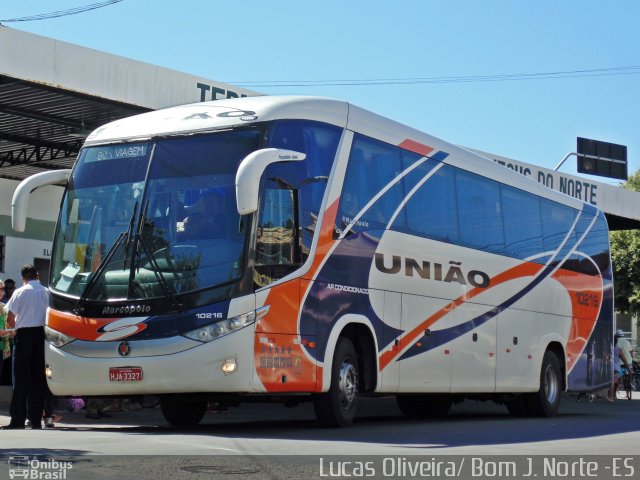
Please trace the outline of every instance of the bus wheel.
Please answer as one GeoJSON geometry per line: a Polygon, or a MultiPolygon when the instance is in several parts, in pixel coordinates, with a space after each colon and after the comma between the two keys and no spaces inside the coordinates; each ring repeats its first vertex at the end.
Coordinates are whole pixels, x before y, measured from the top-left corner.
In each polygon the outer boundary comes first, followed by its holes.
{"type": "Polygon", "coordinates": [[[439,397],[420,395],[415,395],[407,396],[401,395],[396,397],[397,404],[402,413],[409,418],[419,419],[443,417],[448,413],[452,405],[452,401],[445,397],[439,397]]]}
{"type": "Polygon", "coordinates": [[[359,373],[357,353],[350,339],[344,337],[338,340],[333,360],[329,392],[314,395],[314,408],[316,416],[321,425],[328,427],[346,427],[352,423],[357,409],[359,373]]]}
{"type": "Polygon", "coordinates": [[[184,401],[173,399],[162,399],[160,402],[161,411],[165,419],[170,425],[184,427],[189,427],[197,425],[202,419],[206,413],[207,405],[207,401],[184,401]]]}
{"type": "Polygon", "coordinates": [[[525,397],[527,412],[529,415],[541,417],[551,417],[557,414],[560,405],[562,388],[562,372],[558,358],[553,352],[548,351],[544,354],[540,376],[540,388],[538,392],[529,394],[525,397]]]}

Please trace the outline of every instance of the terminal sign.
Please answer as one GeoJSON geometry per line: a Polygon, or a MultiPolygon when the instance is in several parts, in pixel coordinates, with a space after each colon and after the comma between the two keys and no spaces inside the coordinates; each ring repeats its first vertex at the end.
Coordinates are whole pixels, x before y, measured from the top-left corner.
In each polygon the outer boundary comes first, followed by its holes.
{"type": "Polygon", "coordinates": [[[578,172],[594,175],[624,180],[628,180],[627,167],[627,146],[577,137],[578,172]]]}

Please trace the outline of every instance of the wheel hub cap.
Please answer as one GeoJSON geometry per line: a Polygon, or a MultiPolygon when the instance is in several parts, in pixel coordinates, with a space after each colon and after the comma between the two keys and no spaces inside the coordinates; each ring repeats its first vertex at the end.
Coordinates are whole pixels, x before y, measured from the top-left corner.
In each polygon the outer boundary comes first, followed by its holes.
{"type": "Polygon", "coordinates": [[[339,385],[340,399],[341,406],[346,410],[350,409],[354,403],[357,395],[357,371],[354,365],[348,360],[346,360],[341,364],[339,385]]]}
{"type": "Polygon", "coordinates": [[[557,400],[559,393],[559,382],[555,372],[551,366],[548,366],[545,372],[545,378],[544,387],[545,395],[547,400],[550,404],[554,404],[557,400]]]}

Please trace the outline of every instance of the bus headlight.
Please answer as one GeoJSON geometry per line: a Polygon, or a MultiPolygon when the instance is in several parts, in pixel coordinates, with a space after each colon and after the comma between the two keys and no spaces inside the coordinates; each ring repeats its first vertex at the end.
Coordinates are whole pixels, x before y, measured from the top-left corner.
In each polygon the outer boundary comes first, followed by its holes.
{"type": "Polygon", "coordinates": [[[223,336],[245,327],[255,322],[256,318],[256,312],[249,312],[249,313],[228,319],[219,321],[213,324],[209,325],[184,333],[183,335],[189,338],[206,343],[223,336]]]}
{"type": "Polygon", "coordinates": [[[59,348],[72,342],[76,339],[55,330],[54,330],[47,326],[45,326],[45,336],[47,341],[55,347],[59,348]]]}

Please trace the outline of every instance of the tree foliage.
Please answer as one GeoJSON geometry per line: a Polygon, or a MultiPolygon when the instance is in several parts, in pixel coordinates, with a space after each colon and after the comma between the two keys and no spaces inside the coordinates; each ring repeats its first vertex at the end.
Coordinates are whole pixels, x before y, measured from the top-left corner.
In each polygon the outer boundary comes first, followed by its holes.
{"type": "MultiPolygon", "coordinates": [[[[633,314],[640,313],[640,230],[627,230],[625,231],[615,231],[610,233],[612,263],[613,261],[615,299],[616,311],[633,314]]],[[[627,180],[622,186],[627,189],[640,192],[640,169],[627,180]]]]}

